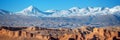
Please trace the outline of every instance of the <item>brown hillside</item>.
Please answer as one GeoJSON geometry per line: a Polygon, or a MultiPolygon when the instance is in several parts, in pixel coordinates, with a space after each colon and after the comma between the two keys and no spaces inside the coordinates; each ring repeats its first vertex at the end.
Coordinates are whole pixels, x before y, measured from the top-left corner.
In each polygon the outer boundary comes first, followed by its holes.
{"type": "Polygon", "coordinates": [[[83,27],[71,29],[67,28],[61,28],[57,29],[53,28],[47,28],[33,27],[9,27],[1,26],[0,29],[0,40],[120,40],[120,27],[108,27],[102,28],[88,27],[83,27]]]}

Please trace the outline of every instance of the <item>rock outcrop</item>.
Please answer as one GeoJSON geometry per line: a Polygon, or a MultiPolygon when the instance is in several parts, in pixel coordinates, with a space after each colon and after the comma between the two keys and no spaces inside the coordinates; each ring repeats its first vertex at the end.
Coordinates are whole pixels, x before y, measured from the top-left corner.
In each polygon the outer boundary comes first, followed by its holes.
{"type": "Polygon", "coordinates": [[[106,27],[102,28],[90,27],[83,27],[70,29],[68,28],[57,28],[59,29],[51,28],[47,28],[33,27],[9,27],[1,26],[0,29],[0,40],[120,40],[120,27],[106,27]]]}

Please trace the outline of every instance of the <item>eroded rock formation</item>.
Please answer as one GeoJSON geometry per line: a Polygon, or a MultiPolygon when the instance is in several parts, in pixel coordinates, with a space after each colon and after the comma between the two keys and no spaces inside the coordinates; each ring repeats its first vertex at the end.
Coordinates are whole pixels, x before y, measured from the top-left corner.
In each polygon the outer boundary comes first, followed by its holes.
{"type": "Polygon", "coordinates": [[[68,28],[57,28],[59,29],[51,28],[47,28],[33,27],[9,27],[1,26],[0,29],[0,40],[120,40],[120,27],[106,27],[102,28],[88,27],[83,27],[70,29],[68,28]]]}

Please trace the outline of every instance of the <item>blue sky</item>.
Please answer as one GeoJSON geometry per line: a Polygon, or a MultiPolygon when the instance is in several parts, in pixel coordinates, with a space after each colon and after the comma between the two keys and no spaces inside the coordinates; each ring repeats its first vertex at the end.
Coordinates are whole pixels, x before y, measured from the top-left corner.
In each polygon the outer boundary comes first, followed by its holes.
{"type": "Polygon", "coordinates": [[[23,10],[23,9],[28,7],[28,6],[32,5],[38,8],[38,9],[43,11],[51,9],[58,9],[56,10],[68,9],[72,7],[76,7],[75,6],[82,8],[91,7],[113,7],[117,5],[120,5],[120,0],[0,0],[0,9],[8,10],[9,11],[13,11],[14,12],[23,10]]]}

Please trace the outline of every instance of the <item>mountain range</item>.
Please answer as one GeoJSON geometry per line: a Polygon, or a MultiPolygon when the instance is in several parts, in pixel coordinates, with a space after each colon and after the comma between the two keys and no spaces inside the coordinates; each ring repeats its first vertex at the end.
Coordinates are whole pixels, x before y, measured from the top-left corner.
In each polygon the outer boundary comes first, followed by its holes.
{"type": "Polygon", "coordinates": [[[54,28],[59,27],[71,27],[69,28],[73,27],[77,27],[86,25],[89,26],[116,26],[120,25],[120,6],[116,6],[112,8],[104,7],[89,7],[85,8],[73,7],[67,10],[53,10],[55,9],[45,11],[41,11],[37,8],[33,6],[29,6],[29,7],[22,10],[23,11],[15,12],[11,12],[1,9],[0,12],[0,25],[11,26],[33,26],[48,27],[56,27],[54,28]]]}
{"type": "MultiPolygon", "coordinates": [[[[24,9],[24,10],[17,12],[12,12],[13,14],[20,15],[30,16],[34,16],[47,17],[64,17],[77,16],[84,16],[95,15],[93,16],[98,15],[104,15],[115,14],[120,12],[120,6],[116,6],[112,8],[104,7],[89,7],[85,8],[73,7],[67,10],[55,10],[51,9],[53,10],[41,11],[37,8],[33,6],[29,6],[29,7],[24,9]]],[[[7,12],[7,14],[11,13],[11,12],[4,10],[0,10],[0,14],[6,14],[7,12]]]]}

